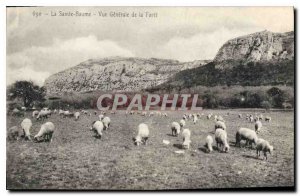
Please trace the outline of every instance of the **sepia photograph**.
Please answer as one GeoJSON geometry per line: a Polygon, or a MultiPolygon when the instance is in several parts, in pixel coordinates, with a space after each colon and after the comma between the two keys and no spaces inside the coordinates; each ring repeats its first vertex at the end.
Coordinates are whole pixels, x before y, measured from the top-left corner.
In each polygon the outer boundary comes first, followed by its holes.
{"type": "Polygon", "coordinates": [[[30,7],[6,6],[6,156],[6,189],[15,191],[22,190],[34,190],[159,191],[196,190],[200,191],[237,190],[264,191],[278,190],[295,191],[295,151],[296,143],[295,130],[295,35],[294,31],[295,8],[291,6],[267,7],[191,7],[75,6],[42,6],[30,7]]]}

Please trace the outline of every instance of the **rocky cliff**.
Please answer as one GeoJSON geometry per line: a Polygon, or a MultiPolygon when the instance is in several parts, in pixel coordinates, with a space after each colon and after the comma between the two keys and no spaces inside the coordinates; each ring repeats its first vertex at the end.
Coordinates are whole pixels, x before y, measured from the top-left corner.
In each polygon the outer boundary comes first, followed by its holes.
{"type": "Polygon", "coordinates": [[[98,90],[103,91],[135,91],[159,85],[164,82],[169,78],[180,71],[201,66],[209,62],[210,61],[196,61],[184,63],[174,60],[157,59],[153,58],[149,59],[137,58],[130,58],[112,57],[114,58],[93,59],[83,62],[76,66],[53,75],[46,79],[45,84],[48,95],[55,94],[60,94],[64,92],[85,92],[98,90]]]}
{"type": "Polygon", "coordinates": [[[268,31],[263,31],[232,39],[226,42],[219,50],[216,56],[215,55],[214,61],[221,65],[226,65],[222,62],[230,60],[249,62],[267,61],[290,60],[294,59],[294,32],[279,33],[275,33],[268,31]]]}

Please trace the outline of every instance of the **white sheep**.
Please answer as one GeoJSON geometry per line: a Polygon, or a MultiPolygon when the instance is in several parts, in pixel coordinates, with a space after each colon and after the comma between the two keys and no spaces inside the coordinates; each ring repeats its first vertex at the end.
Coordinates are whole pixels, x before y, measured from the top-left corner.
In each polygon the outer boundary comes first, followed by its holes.
{"type": "Polygon", "coordinates": [[[255,132],[258,133],[259,133],[260,129],[261,131],[262,125],[261,121],[257,120],[259,121],[256,121],[255,126],[255,132]]]}
{"type": "Polygon", "coordinates": [[[30,128],[32,127],[32,123],[30,119],[26,118],[21,122],[21,127],[24,133],[25,139],[31,140],[30,133],[30,128]]]}
{"type": "Polygon", "coordinates": [[[212,144],[213,144],[213,140],[212,136],[208,135],[206,138],[205,148],[206,147],[207,148],[207,152],[209,153],[213,151],[212,144]]]}
{"type": "Polygon", "coordinates": [[[27,108],[23,106],[22,105],[21,110],[26,111],[27,108]]]}
{"type": "Polygon", "coordinates": [[[134,111],[130,111],[130,115],[134,115],[135,112],[134,111]]]}
{"type": "Polygon", "coordinates": [[[38,110],[35,110],[32,112],[32,116],[33,118],[39,114],[39,111],[38,110]]]}
{"type": "Polygon", "coordinates": [[[188,116],[187,118],[186,114],[183,115],[183,120],[187,120],[188,116]]]}
{"type": "Polygon", "coordinates": [[[172,122],[171,127],[172,135],[174,136],[178,136],[178,135],[180,132],[181,127],[179,123],[177,122],[172,122]]]}
{"type": "Polygon", "coordinates": [[[187,149],[191,148],[190,147],[191,141],[191,138],[190,140],[191,133],[189,129],[183,129],[182,133],[183,139],[182,148],[187,149]]]}
{"type": "Polygon", "coordinates": [[[154,112],[150,112],[149,115],[149,117],[154,115],[154,112]]]}
{"type": "Polygon", "coordinates": [[[64,118],[67,117],[72,117],[74,114],[68,111],[64,111],[64,118]]]}
{"type": "Polygon", "coordinates": [[[105,128],[104,130],[107,130],[109,127],[111,122],[110,118],[106,116],[107,117],[104,117],[102,121],[105,128]]]}
{"type": "Polygon", "coordinates": [[[47,122],[45,123],[41,126],[40,130],[37,135],[34,136],[34,140],[39,142],[42,141],[48,142],[52,142],[52,137],[55,130],[55,127],[53,123],[51,122],[47,122]]]}
{"type": "Polygon", "coordinates": [[[212,114],[208,114],[207,119],[210,119],[212,116],[212,114]]]}
{"type": "Polygon", "coordinates": [[[147,125],[143,123],[142,123],[138,125],[138,133],[136,137],[134,139],[133,137],[134,143],[135,145],[139,146],[141,144],[147,145],[147,141],[149,137],[149,129],[147,125]]]}
{"type": "Polygon", "coordinates": [[[184,127],[186,123],[184,119],[181,119],[179,123],[181,127],[184,127]]]}
{"type": "Polygon", "coordinates": [[[196,114],[193,114],[193,122],[195,125],[198,119],[196,114]]]}
{"type": "Polygon", "coordinates": [[[252,115],[249,117],[249,121],[252,122],[254,121],[254,117],[252,115]]]}
{"type": "Polygon", "coordinates": [[[261,113],[259,116],[259,120],[263,120],[263,115],[261,113]]]}
{"type": "Polygon", "coordinates": [[[58,114],[60,115],[64,115],[64,113],[65,111],[60,109],[59,110],[58,114]]]}
{"type": "Polygon", "coordinates": [[[74,114],[75,120],[78,120],[80,116],[80,112],[75,112],[74,114]]]}
{"type": "Polygon", "coordinates": [[[168,117],[168,114],[166,113],[161,114],[165,117],[168,117]]]}
{"type": "Polygon", "coordinates": [[[104,130],[104,126],[102,121],[94,121],[92,124],[91,131],[94,131],[96,139],[97,138],[101,138],[102,136],[102,131],[104,130]]]}
{"type": "Polygon", "coordinates": [[[267,155],[268,151],[272,156],[273,148],[273,146],[269,144],[269,142],[263,139],[259,138],[257,141],[256,149],[257,153],[257,159],[260,155],[260,152],[263,151],[264,155],[264,156],[266,159],[267,161],[267,155]]]}
{"type": "Polygon", "coordinates": [[[142,116],[146,116],[147,114],[147,112],[143,111],[141,115],[142,116]]]}
{"type": "Polygon", "coordinates": [[[265,121],[271,122],[271,117],[270,116],[266,116],[265,119],[265,121]]]}
{"type": "Polygon", "coordinates": [[[226,126],[224,122],[222,121],[216,121],[215,126],[215,130],[219,128],[224,129],[222,130],[226,130],[226,126]]]}
{"type": "Polygon", "coordinates": [[[47,118],[48,118],[49,112],[50,111],[41,110],[38,114],[36,118],[37,120],[42,119],[43,120],[47,118]]]}
{"type": "Polygon", "coordinates": [[[224,130],[219,128],[217,129],[216,130],[215,136],[215,140],[217,144],[218,149],[219,147],[223,148],[220,150],[223,152],[228,152],[230,147],[229,146],[227,139],[227,132],[224,130]]]}
{"type": "Polygon", "coordinates": [[[242,141],[240,140],[246,140],[246,147],[249,144],[251,147],[253,142],[255,144],[257,143],[257,139],[258,139],[257,135],[255,131],[247,128],[241,128],[237,131],[236,136],[236,142],[235,146],[239,145],[240,146],[241,146],[240,142],[242,141]]]}

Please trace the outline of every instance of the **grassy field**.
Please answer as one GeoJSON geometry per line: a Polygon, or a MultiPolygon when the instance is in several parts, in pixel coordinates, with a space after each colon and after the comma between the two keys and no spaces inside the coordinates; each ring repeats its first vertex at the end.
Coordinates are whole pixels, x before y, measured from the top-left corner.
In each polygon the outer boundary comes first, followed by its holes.
{"type": "MultiPolygon", "coordinates": [[[[228,137],[231,148],[229,153],[221,153],[216,150],[209,154],[204,152],[203,146],[207,135],[213,135],[214,121],[201,118],[195,125],[189,120],[186,125],[192,132],[192,147],[183,154],[175,154],[182,141],[182,137],[171,136],[170,126],[172,121],[179,121],[182,117],[183,112],[168,112],[169,117],[144,117],[136,115],[125,116],[124,111],[120,111],[115,115],[109,115],[112,120],[110,130],[105,131],[101,140],[92,137],[93,133],[89,131],[89,127],[93,121],[98,119],[98,115],[87,116],[82,115],[77,122],[72,118],[63,119],[57,115],[53,115],[47,120],[54,123],[57,129],[53,136],[53,143],[35,143],[23,140],[7,142],[7,189],[125,189],[145,190],[170,189],[232,188],[253,187],[271,187],[294,186],[294,112],[272,112],[267,114],[273,118],[270,123],[263,121],[263,127],[259,137],[266,139],[274,146],[274,154],[269,157],[268,161],[256,158],[256,151],[251,149],[234,147],[235,139],[235,133],[239,127],[246,127],[254,129],[254,124],[238,117],[238,113],[242,113],[244,117],[246,113],[255,113],[250,111],[228,110],[203,110],[204,114],[212,113],[222,115],[226,122],[228,137]],[[135,135],[138,124],[143,122],[149,125],[150,135],[148,146],[134,146],[132,139],[135,135]],[[163,144],[162,139],[171,141],[169,145],[163,144]]],[[[7,116],[7,128],[21,124],[23,117],[17,117],[7,116]]],[[[33,119],[33,126],[31,132],[34,136],[38,132],[42,122],[33,119]]],[[[26,117],[31,118],[31,113],[27,113],[26,117]]]]}

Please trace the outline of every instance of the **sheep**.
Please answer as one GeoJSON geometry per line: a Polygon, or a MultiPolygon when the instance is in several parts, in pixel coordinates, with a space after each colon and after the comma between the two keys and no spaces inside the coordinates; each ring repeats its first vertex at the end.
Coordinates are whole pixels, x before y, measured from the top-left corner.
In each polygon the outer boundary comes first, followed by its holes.
{"type": "Polygon", "coordinates": [[[135,145],[139,146],[141,144],[147,145],[147,141],[149,137],[149,129],[147,125],[143,123],[142,123],[138,125],[138,133],[136,137],[134,138],[133,139],[135,145]]]}
{"type": "Polygon", "coordinates": [[[107,130],[109,128],[110,124],[111,121],[109,117],[104,117],[102,121],[105,129],[103,130],[107,130]]]}
{"type": "Polygon", "coordinates": [[[226,126],[224,122],[220,121],[216,121],[215,126],[215,130],[219,128],[224,129],[222,130],[226,130],[226,126]]]}
{"type": "Polygon", "coordinates": [[[161,114],[165,117],[168,117],[168,114],[166,113],[161,114]]]}
{"type": "Polygon", "coordinates": [[[252,115],[249,117],[249,121],[252,122],[254,121],[254,117],[252,115]]]}
{"type": "Polygon", "coordinates": [[[134,111],[130,111],[130,115],[134,115],[134,111]]]}
{"type": "Polygon", "coordinates": [[[39,132],[34,136],[34,140],[37,142],[42,142],[40,141],[48,142],[52,142],[52,136],[55,130],[55,127],[53,123],[51,122],[47,122],[43,124],[42,125],[39,132]]]}
{"type": "Polygon", "coordinates": [[[149,113],[149,117],[153,116],[154,114],[155,113],[151,112],[149,113]]]}
{"type": "Polygon", "coordinates": [[[247,128],[241,128],[237,131],[236,136],[236,142],[235,146],[239,145],[241,148],[241,143],[240,145],[241,140],[246,140],[246,147],[249,144],[252,148],[252,143],[256,144],[257,143],[257,139],[258,139],[257,135],[255,131],[247,128]]]}
{"type": "Polygon", "coordinates": [[[48,118],[49,112],[44,110],[41,110],[38,114],[36,118],[38,120],[40,119],[45,120],[43,119],[48,118]]]}
{"type": "Polygon", "coordinates": [[[87,114],[89,113],[85,110],[81,110],[81,113],[86,114],[87,114]]]}
{"type": "Polygon", "coordinates": [[[192,117],[192,114],[189,114],[188,117],[188,119],[192,119],[193,115],[192,117]]]}
{"type": "Polygon", "coordinates": [[[10,128],[9,129],[7,138],[10,140],[19,140],[20,136],[21,138],[21,132],[20,134],[19,128],[18,126],[14,126],[10,128]]]}
{"type": "Polygon", "coordinates": [[[74,114],[68,111],[64,111],[64,117],[63,115],[64,118],[69,117],[75,116],[74,115],[74,114]]]}
{"type": "Polygon", "coordinates": [[[263,115],[261,113],[259,116],[259,120],[263,120],[263,115]]]}
{"type": "Polygon", "coordinates": [[[64,115],[64,113],[65,111],[60,109],[59,110],[58,114],[60,115],[64,115]]]}
{"type": "Polygon", "coordinates": [[[259,132],[262,127],[262,125],[261,121],[257,120],[259,121],[256,121],[255,126],[255,132],[258,133],[259,133],[259,132]]]}
{"type": "Polygon", "coordinates": [[[32,116],[33,118],[39,114],[39,111],[38,110],[35,110],[32,112],[32,116]]]}
{"type": "Polygon", "coordinates": [[[190,139],[191,133],[189,129],[183,129],[182,133],[183,139],[182,148],[187,149],[191,148],[190,147],[191,141],[190,139]]]}
{"type": "Polygon", "coordinates": [[[75,116],[75,120],[78,120],[80,116],[80,112],[75,112],[74,115],[75,116]]]}
{"type": "Polygon", "coordinates": [[[188,117],[184,114],[183,116],[183,120],[187,120],[188,117]]]}
{"type": "Polygon", "coordinates": [[[141,116],[146,116],[147,114],[147,112],[143,111],[145,112],[142,112],[141,116]]]}
{"type": "Polygon", "coordinates": [[[270,116],[266,116],[265,119],[265,121],[271,122],[271,117],[270,116]]]}
{"type": "Polygon", "coordinates": [[[30,128],[32,127],[32,123],[30,119],[26,118],[21,122],[21,126],[24,133],[25,139],[31,140],[30,133],[30,128]]]}
{"type": "Polygon", "coordinates": [[[186,123],[184,119],[181,119],[179,123],[181,127],[184,127],[186,123]]]}
{"type": "Polygon", "coordinates": [[[158,111],[156,112],[157,116],[161,116],[162,114],[162,113],[158,111]]]}
{"type": "Polygon", "coordinates": [[[224,130],[219,128],[217,129],[216,130],[215,136],[215,140],[217,144],[218,149],[220,147],[222,147],[221,151],[224,152],[228,152],[230,148],[227,140],[227,132],[224,130]]]}
{"type": "Polygon", "coordinates": [[[237,115],[240,117],[238,118],[242,118],[242,114],[237,115]]]}
{"type": "Polygon", "coordinates": [[[53,113],[56,114],[57,113],[57,109],[54,109],[53,113]]]}
{"type": "Polygon", "coordinates": [[[212,114],[208,114],[207,119],[210,119],[212,116],[212,114]]]}
{"type": "Polygon", "coordinates": [[[91,131],[94,131],[95,135],[95,138],[97,138],[101,139],[102,135],[102,132],[104,128],[104,125],[102,121],[94,121],[92,124],[91,131]]]}
{"type": "Polygon", "coordinates": [[[216,120],[219,121],[225,122],[225,121],[222,116],[219,115],[216,120]]]}
{"type": "Polygon", "coordinates": [[[178,135],[180,132],[181,127],[179,123],[177,122],[172,122],[171,127],[173,137],[174,136],[178,136],[178,135]]]}
{"type": "Polygon", "coordinates": [[[217,115],[214,115],[214,120],[216,121],[218,117],[217,115]]]}
{"type": "Polygon", "coordinates": [[[104,115],[102,114],[99,115],[99,120],[102,121],[104,117],[104,115]]]}
{"type": "Polygon", "coordinates": [[[198,120],[197,115],[193,114],[193,123],[196,124],[197,120],[198,120]]]}
{"type": "Polygon", "coordinates": [[[22,105],[21,110],[26,111],[27,109],[27,108],[23,106],[22,105]]]}
{"type": "Polygon", "coordinates": [[[212,136],[208,135],[206,138],[205,148],[206,147],[207,148],[207,152],[209,153],[213,151],[212,144],[213,144],[213,140],[212,136]]]}
{"type": "Polygon", "coordinates": [[[267,153],[269,152],[271,156],[273,151],[273,146],[269,144],[269,142],[263,139],[259,138],[257,141],[256,149],[257,155],[257,159],[260,155],[260,152],[263,151],[264,155],[264,156],[266,159],[267,161],[267,153]]]}

